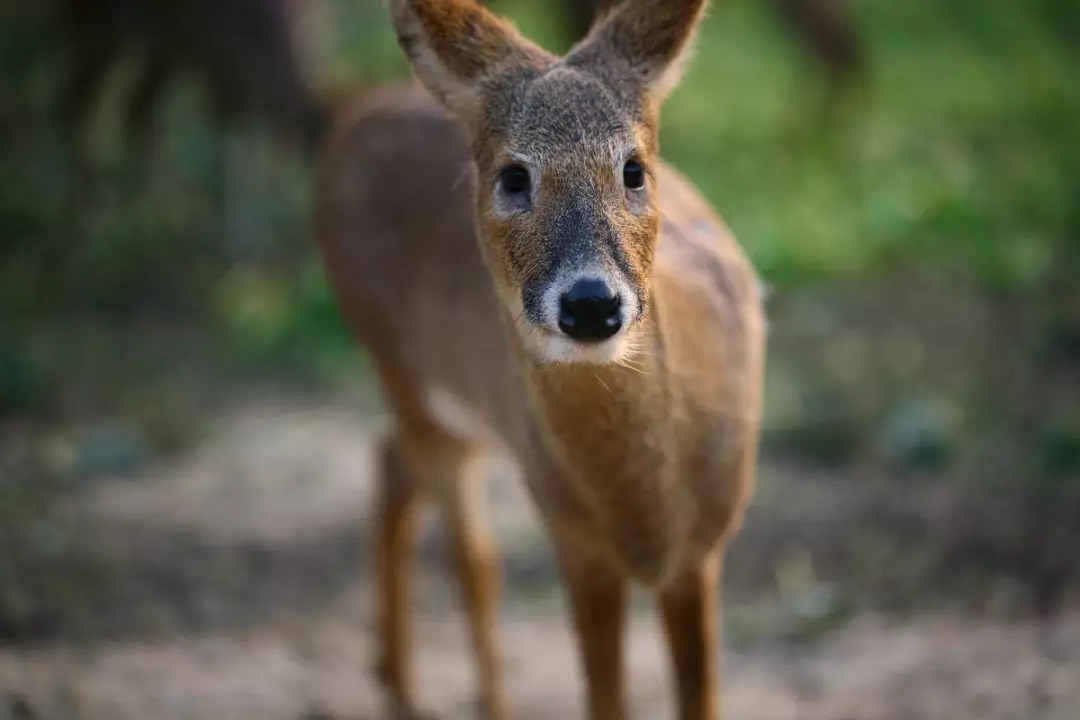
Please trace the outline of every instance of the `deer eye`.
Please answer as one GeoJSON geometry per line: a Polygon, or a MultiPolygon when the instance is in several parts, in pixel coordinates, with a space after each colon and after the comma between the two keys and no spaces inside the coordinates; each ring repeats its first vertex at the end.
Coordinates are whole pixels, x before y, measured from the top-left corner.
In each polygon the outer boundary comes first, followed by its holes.
{"type": "Polygon", "coordinates": [[[645,183],[645,171],[641,164],[635,160],[630,160],[625,165],[623,171],[623,178],[625,187],[629,189],[635,190],[643,188],[645,183]]]}
{"type": "Polygon", "coordinates": [[[501,186],[504,191],[509,194],[520,194],[528,192],[530,188],[530,178],[527,170],[521,166],[516,164],[509,165],[500,171],[499,180],[501,186]]]}

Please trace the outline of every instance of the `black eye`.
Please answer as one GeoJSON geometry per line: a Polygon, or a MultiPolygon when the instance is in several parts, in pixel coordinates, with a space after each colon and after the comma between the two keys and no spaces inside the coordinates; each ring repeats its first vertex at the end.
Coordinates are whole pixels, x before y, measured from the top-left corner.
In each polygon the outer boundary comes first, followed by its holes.
{"type": "Polygon", "coordinates": [[[634,190],[643,188],[645,183],[645,173],[643,168],[640,163],[634,160],[629,160],[624,167],[623,178],[625,187],[634,190]]]}
{"type": "Polygon", "coordinates": [[[530,184],[530,179],[527,170],[519,165],[509,165],[500,171],[499,181],[504,191],[510,194],[517,194],[529,192],[530,184]]]}

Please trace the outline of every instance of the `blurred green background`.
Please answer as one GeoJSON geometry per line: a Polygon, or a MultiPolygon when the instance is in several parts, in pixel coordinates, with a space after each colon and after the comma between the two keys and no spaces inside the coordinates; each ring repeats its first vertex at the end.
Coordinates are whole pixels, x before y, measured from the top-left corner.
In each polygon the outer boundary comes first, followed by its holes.
{"type": "MultiPolygon", "coordinates": [[[[881,492],[854,516],[837,516],[850,541],[862,528],[886,547],[870,559],[847,557],[825,573],[867,592],[882,606],[927,603],[925,589],[986,608],[1006,596],[1009,607],[1054,610],[1076,589],[1080,519],[1080,5],[1056,0],[861,1],[850,3],[851,20],[865,50],[862,74],[842,93],[831,94],[827,77],[765,2],[725,0],[711,10],[690,74],[664,109],[663,153],[698,184],[739,237],[771,289],[772,328],[765,437],[765,462],[787,463],[812,477],[843,476],[881,492]]],[[[137,69],[137,58],[121,62],[105,88],[88,133],[90,199],[72,214],[66,204],[71,172],[64,106],[65,50],[55,7],[7,2],[0,12],[0,531],[0,585],[8,586],[8,616],[31,595],[19,565],[42,551],[37,522],[59,497],[98,477],[129,473],[194,447],[218,409],[271,388],[327,395],[369,387],[362,351],[354,346],[328,293],[310,240],[311,158],[256,123],[219,128],[197,83],[183,81],[163,95],[152,153],[129,142],[118,101],[137,69]]],[[[312,1],[301,32],[306,78],[319,93],[409,77],[378,1],[312,1]]],[[[496,4],[545,45],[565,49],[569,40],[561,19],[540,0],[502,0],[496,4]]]]}

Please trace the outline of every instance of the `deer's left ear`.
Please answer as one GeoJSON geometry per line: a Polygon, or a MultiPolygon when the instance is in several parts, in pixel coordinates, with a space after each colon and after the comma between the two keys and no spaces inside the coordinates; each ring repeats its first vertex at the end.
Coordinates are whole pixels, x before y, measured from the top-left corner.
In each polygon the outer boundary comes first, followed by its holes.
{"type": "Polygon", "coordinates": [[[390,11],[399,44],[408,58],[418,78],[439,101],[454,113],[468,117],[475,112],[485,81],[506,72],[521,68],[542,67],[553,60],[549,54],[522,37],[514,26],[496,16],[473,0],[389,0],[390,11]]]}
{"type": "Polygon", "coordinates": [[[568,54],[566,62],[590,72],[617,85],[628,81],[636,84],[635,90],[655,101],[662,101],[680,80],[699,24],[709,0],[624,0],[610,14],[595,26],[588,36],[568,54]]]}

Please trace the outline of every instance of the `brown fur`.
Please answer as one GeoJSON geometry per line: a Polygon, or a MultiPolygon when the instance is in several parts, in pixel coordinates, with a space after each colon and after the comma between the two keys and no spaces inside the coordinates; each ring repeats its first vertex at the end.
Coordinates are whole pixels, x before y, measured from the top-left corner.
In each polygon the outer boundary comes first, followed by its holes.
{"type": "Polygon", "coordinates": [[[317,197],[320,243],[331,283],[356,336],[369,348],[398,424],[386,444],[379,555],[383,650],[381,674],[396,710],[412,714],[417,706],[406,659],[405,576],[411,509],[421,489],[434,494],[448,517],[480,665],[483,702],[491,717],[506,717],[492,636],[496,595],[493,548],[482,523],[474,462],[484,448],[503,448],[518,460],[553,540],[581,648],[590,719],[619,720],[627,717],[622,676],[622,631],[630,579],[645,584],[657,593],[670,643],[682,720],[718,718],[717,595],[723,547],[736,531],[752,490],[765,342],[759,283],[741,249],[692,185],[658,157],[658,110],[705,5],[704,0],[629,0],[562,61],[521,39],[507,24],[468,0],[401,0],[391,3],[395,26],[420,78],[462,122],[450,118],[419,87],[373,90],[340,117],[325,149],[317,197]],[[579,347],[545,328],[547,292],[586,265],[625,287],[626,318],[622,333],[598,347],[579,347]],[[508,195],[499,183],[500,169],[513,162],[527,163],[533,185],[528,198],[508,195]],[[629,156],[643,164],[648,178],[640,191],[622,186],[622,165],[629,156]],[[450,397],[470,422],[450,422],[437,400],[450,397]]]}

